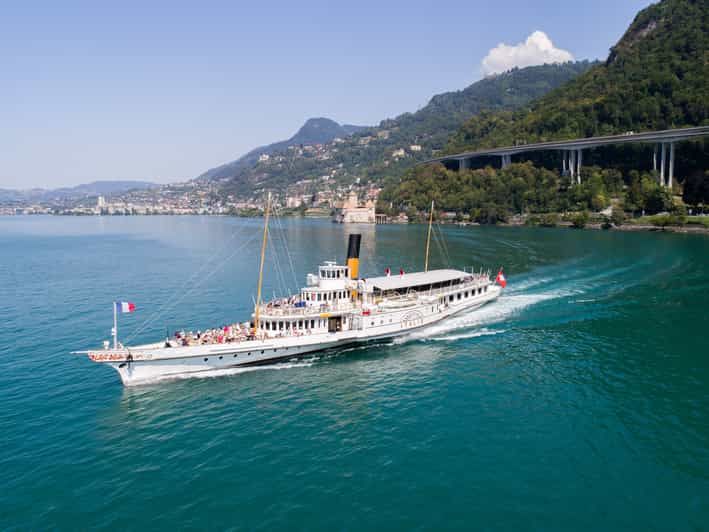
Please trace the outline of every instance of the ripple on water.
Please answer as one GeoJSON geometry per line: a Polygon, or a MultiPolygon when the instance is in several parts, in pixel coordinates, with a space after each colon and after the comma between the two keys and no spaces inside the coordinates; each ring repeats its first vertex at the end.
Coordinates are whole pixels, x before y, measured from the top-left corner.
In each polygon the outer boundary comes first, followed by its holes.
{"type": "MultiPolygon", "coordinates": [[[[4,437],[0,461],[0,527],[5,528],[232,528],[245,529],[460,528],[481,527],[560,529],[599,528],[701,528],[709,519],[709,375],[702,332],[709,324],[703,297],[709,287],[709,247],[704,239],[557,230],[447,228],[449,256],[463,265],[505,266],[510,285],[498,302],[391,342],[327,352],[295,363],[216,372],[124,389],[113,372],[66,353],[100,342],[111,328],[110,301],[121,298],[137,300],[139,314],[121,319],[121,331],[128,336],[176,293],[186,297],[137,336],[144,341],[181,327],[200,328],[247,315],[257,266],[256,241],[210,276],[194,276],[209,251],[225,257],[252,234],[259,221],[224,218],[133,218],[116,218],[0,220],[0,247],[14,251],[0,260],[0,308],[0,432],[4,437]]],[[[366,227],[361,261],[366,275],[390,266],[419,267],[422,227],[366,227]]],[[[341,255],[349,228],[311,221],[282,220],[297,274],[313,270],[320,258],[341,255]]],[[[266,293],[282,290],[271,271],[266,293]]]]}

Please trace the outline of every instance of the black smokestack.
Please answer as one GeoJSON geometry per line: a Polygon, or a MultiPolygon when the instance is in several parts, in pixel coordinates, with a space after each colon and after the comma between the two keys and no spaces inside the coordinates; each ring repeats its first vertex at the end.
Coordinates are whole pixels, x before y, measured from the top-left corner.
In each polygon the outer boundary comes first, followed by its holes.
{"type": "Polygon", "coordinates": [[[347,264],[349,271],[349,277],[352,279],[358,279],[359,256],[361,239],[361,234],[350,234],[349,237],[347,259],[347,264]]]}
{"type": "Polygon", "coordinates": [[[357,259],[359,258],[361,239],[361,234],[350,234],[349,237],[347,259],[355,258],[357,259]]]}

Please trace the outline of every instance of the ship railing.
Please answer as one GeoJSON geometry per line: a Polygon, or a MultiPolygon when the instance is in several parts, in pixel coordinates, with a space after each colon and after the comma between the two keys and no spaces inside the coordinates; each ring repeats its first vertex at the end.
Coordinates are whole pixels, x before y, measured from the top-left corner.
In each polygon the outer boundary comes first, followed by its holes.
{"type": "MultiPolygon", "coordinates": [[[[446,286],[439,288],[416,292],[413,291],[406,294],[397,294],[387,297],[387,301],[399,300],[403,300],[407,298],[414,298],[424,296],[431,296],[446,295],[450,293],[472,288],[476,289],[490,284],[489,278],[482,277],[484,278],[474,279],[470,281],[454,285],[446,286]]],[[[383,301],[383,298],[378,298],[377,302],[383,301]]]]}
{"type": "Polygon", "coordinates": [[[293,305],[277,306],[272,306],[262,305],[260,308],[260,314],[264,316],[316,316],[322,313],[347,311],[356,310],[357,306],[348,302],[341,302],[336,304],[314,305],[299,307],[293,305]]]}

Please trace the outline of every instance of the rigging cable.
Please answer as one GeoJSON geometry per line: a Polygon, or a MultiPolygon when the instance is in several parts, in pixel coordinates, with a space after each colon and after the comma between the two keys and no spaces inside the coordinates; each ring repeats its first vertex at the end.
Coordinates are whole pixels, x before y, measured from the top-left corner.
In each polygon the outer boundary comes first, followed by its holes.
{"type": "Polygon", "coordinates": [[[290,269],[294,284],[294,288],[297,292],[298,288],[298,282],[293,263],[292,258],[283,226],[281,221],[281,217],[278,213],[274,211],[276,215],[276,223],[278,227],[280,233],[280,237],[282,241],[289,263],[290,269]]]}
{"type": "MultiPolygon", "coordinates": [[[[158,318],[159,318],[166,312],[172,309],[217,272],[235,255],[260,236],[256,232],[254,235],[235,249],[213,269],[190,287],[187,291],[176,294],[178,296],[176,301],[174,296],[164,304],[135,331],[125,340],[127,344],[139,334],[142,332],[158,318]]],[[[209,264],[217,255],[213,255],[205,265],[209,264]]],[[[204,269],[204,265],[199,271],[204,269]]]]}

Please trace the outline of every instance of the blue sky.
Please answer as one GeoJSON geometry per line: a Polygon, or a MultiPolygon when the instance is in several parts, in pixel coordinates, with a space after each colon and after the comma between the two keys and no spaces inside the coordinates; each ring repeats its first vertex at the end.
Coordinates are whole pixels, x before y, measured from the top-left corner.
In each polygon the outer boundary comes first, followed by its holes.
{"type": "Polygon", "coordinates": [[[422,106],[436,93],[463,88],[483,76],[482,59],[499,44],[517,45],[535,31],[544,31],[556,47],[580,59],[604,58],[638,11],[649,4],[649,0],[543,1],[446,1],[272,2],[267,0],[240,5],[236,2],[37,2],[4,2],[0,19],[0,188],[56,187],[103,179],[142,179],[161,182],[189,179],[256,146],[287,138],[309,117],[326,116],[343,123],[370,124],[422,106]]]}

